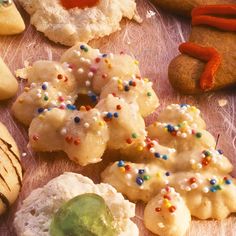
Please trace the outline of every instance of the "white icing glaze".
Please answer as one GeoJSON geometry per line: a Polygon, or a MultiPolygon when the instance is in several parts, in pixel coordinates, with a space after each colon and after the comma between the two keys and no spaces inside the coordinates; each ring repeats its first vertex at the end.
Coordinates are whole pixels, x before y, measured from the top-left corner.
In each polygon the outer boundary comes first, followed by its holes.
{"type": "MultiPolygon", "coordinates": [[[[152,169],[151,176],[155,176],[154,172],[160,169],[165,173],[169,173],[168,181],[168,185],[174,187],[184,200],[191,214],[201,219],[210,219],[208,218],[221,219],[226,218],[230,213],[236,211],[236,205],[234,200],[236,193],[235,180],[228,175],[232,171],[233,167],[229,160],[224,156],[221,150],[215,150],[215,140],[205,129],[205,123],[200,116],[200,111],[194,107],[187,105],[182,106],[172,104],[162,111],[156,120],[158,121],[147,128],[149,136],[154,139],[149,139],[149,143],[139,143],[121,151],[125,158],[135,162],[142,162],[138,164],[129,163],[130,166],[140,165],[144,169],[152,169]],[[169,150],[173,150],[167,160],[162,160],[161,154],[169,150]],[[155,158],[155,153],[159,153],[158,158],[155,158]],[[182,135],[176,135],[179,131],[182,135]],[[202,134],[196,136],[198,132],[202,134]],[[186,135],[182,136],[183,132],[186,135]]],[[[164,187],[164,183],[155,178],[151,178],[152,182],[144,182],[139,186],[134,180],[135,175],[127,181],[125,177],[128,173],[120,171],[116,163],[107,168],[102,174],[102,179],[107,182],[113,185],[123,193],[131,200],[142,200],[148,202],[160,191],[160,188],[164,187]],[[143,189],[145,189],[145,198],[142,193],[143,189]],[[132,186],[129,182],[132,181],[132,186]]],[[[172,235],[170,230],[174,230],[174,223],[172,228],[171,224],[168,232],[161,231],[157,234],[172,235]]],[[[159,221],[160,225],[159,230],[163,229],[164,223],[159,221]]]]}

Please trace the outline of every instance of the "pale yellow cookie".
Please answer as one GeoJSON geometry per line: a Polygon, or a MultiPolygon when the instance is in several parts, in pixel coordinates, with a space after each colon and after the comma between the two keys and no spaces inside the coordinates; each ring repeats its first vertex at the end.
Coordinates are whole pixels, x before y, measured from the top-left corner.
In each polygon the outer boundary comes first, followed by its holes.
{"type": "Polygon", "coordinates": [[[125,195],[132,201],[143,200],[141,201],[147,202],[153,197],[165,186],[169,183],[169,177],[170,173],[156,164],[157,163],[151,163],[147,164],[126,162],[121,160],[110,165],[101,173],[102,181],[110,184],[114,187],[119,191],[125,195]]]}
{"type": "Polygon", "coordinates": [[[11,35],[20,33],[24,31],[25,29],[25,25],[23,20],[14,3],[13,0],[4,0],[3,3],[0,3],[0,35],[11,35]]]}
{"type": "Polygon", "coordinates": [[[124,149],[121,150],[122,157],[123,155],[126,161],[127,160],[137,163],[152,163],[152,162],[161,167],[168,169],[174,169],[176,164],[176,151],[175,149],[166,147],[161,145],[155,140],[151,140],[150,138],[146,138],[144,141],[133,144],[124,149]]]}
{"type": "Polygon", "coordinates": [[[85,165],[101,161],[101,158],[106,148],[108,139],[109,139],[107,125],[103,120],[100,112],[96,109],[92,109],[88,111],[84,110],[79,111],[63,110],[56,108],[44,112],[39,116],[34,119],[29,128],[29,140],[33,149],[39,151],[57,151],[61,150],[67,153],[68,157],[75,162],[81,165],[85,165]]]}
{"type": "Polygon", "coordinates": [[[65,109],[52,108],[43,110],[40,115],[33,119],[29,129],[29,137],[32,148],[38,151],[65,151],[70,159],[82,165],[99,162],[103,154],[107,147],[111,149],[122,149],[129,146],[132,143],[143,141],[145,138],[145,124],[143,119],[136,109],[125,102],[124,99],[120,99],[109,95],[107,98],[100,100],[96,107],[93,109],[81,107],[80,111],[76,111],[74,106],[71,105],[65,109]]]}
{"type": "MultiPolygon", "coordinates": [[[[124,54],[101,54],[98,49],[94,49],[84,43],[80,43],[67,51],[62,55],[61,62],[47,61],[37,61],[31,66],[16,71],[16,75],[22,78],[28,80],[28,84],[25,88],[24,92],[19,96],[13,105],[12,110],[16,118],[26,125],[29,125],[33,118],[39,114],[45,109],[54,107],[58,107],[64,109],[75,102],[78,94],[87,95],[91,102],[95,104],[98,100],[99,95],[106,86],[106,89],[102,97],[103,98],[117,89],[117,84],[112,84],[106,85],[115,77],[119,77],[121,81],[125,80],[129,81],[140,77],[140,73],[138,63],[131,56],[124,54]]],[[[120,96],[125,98],[130,105],[137,107],[143,117],[154,111],[159,105],[159,101],[152,88],[152,83],[142,80],[138,81],[137,89],[129,90],[130,95],[120,96]]]]}
{"type": "Polygon", "coordinates": [[[186,205],[179,193],[175,192],[175,188],[167,187],[159,191],[161,192],[149,201],[145,208],[144,215],[144,223],[147,228],[148,229],[155,234],[162,236],[184,236],[186,232],[190,225],[191,220],[191,216],[189,210],[186,205]]]}
{"type": "Polygon", "coordinates": [[[19,95],[13,105],[12,108],[13,113],[16,118],[26,125],[29,125],[33,118],[43,112],[43,110],[52,107],[61,107],[65,108],[68,103],[70,104],[75,102],[77,95],[78,80],[71,74],[70,70],[67,65],[62,64],[58,62],[48,61],[36,61],[33,65],[17,71],[17,74],[24,75],[24,78],[27,78],[29,85],[25,87],[24,92],[19,95]]]}
{"type": "MultiPolygon", "coordinates": [[[[0,56],[0,100],[8,99],[12,97],[16,94],[18,88],[18,84],[15,78],[7,66],[4,62],[0,56]]],[[[1,14],[0,12],[0,16],[1,18],[1,14]]],[[[1,31],[1,27],[0,25],[0,29],[1,31]]]]}
{"type": "Polygon", "coordinates": [[[140,72],[138,64],[138,61],[129,55],[125,54],[116,54],[110,53],[106,54],[101,52],[97,49],[95,49],[84,43],[79,43],[68,50],[62,55],[61,60],[62,63],[69,63],[73,68],[72,72],[76,78],[79,78],[79,93],[83,93],[87,94],[88,91],[91,90],[98,94],[102,91],[104,87],[113,77],[126,78],[126,80],[137,77],[140,77],[140,72]]]}
{"type": "Polygon", "coordinates": [[[180,124],[185,121],[190,125],[194,127],[194,126],[197,127],[201,129],[205,129],[206,127],[205,121],[202,119],[200,110],[194,106],[193,106],[186,104],[170,104],[160,112],[160,113],[157,120],[162,123],[167,123],[180,124]]]}
{"type": "Polygon", "coordinates": [[[112,164],[105,169],[101,175],[104,181],[111,184],[133,201],[141,200],[148,203],[145,212],[146,215],[145,224],[150,231],[159,235],[184,235],[190,223],[190,214],[201,219],[224,219],[230,214],[236,211],[235,196],[236,198],[236,180],[228,174],[233,171],[233,166],[221,150],[216,150],[216,144],[213,136],[205,130],[205,123],[200,116],[200,112],[197,108],[185,104],[181,105],[172,104],[162,111],[157,119],[158,121],[147,128],[149,136],[143,142],[139,142],[129,146],[121,151],[124,158],[139,163],[126,162],[121,160],[112,164]],[[162,202],[161,195],[154,197],[166,185],[174,187],[180,196],[180,211],[172,216],[167,214],[171,205],[170,196],[166,197],[162,202]],[[154,204],[161,205],[157,207],[158,215],[154,214],[154,204]],[[162,208],[168,206],[163,210],[162,208]]]}
{"type": "Polygon", "coordinates": [[[227,174],[233,171],[233,166],[230,162],[228,158],[224,156],[221,150],[216,150],[213,148],[209,148],[211,149],[193,149],[189,151],[181,152],[176,155],[175,158],[174,170],[177,171],[191,171],[191,170],[199,172],[204,172],[213,171],[216,173],[223,174],[227,174]]]}
{"type": "Polygon", "coordinates": [[[20,161],[20,157],[18,149],[16,144],[13,138],[10,134],[5,126],[0,122],[0,154],[1,158],[0,167],[0,176],[1,174],[0,183],[0,214],[4,213],[15,201],[19,193],[22,183],[22,171],[20,161]]]}
{"type": "Polygon", "coordinates": [[[104,118],[107,124],[109,131],[109,135],[108,148],[113,149],[123,149],[127,147],[131,144],[133,144],[144,140],[146,135],[145,126],[144,120],[139,112],[138,108],[134,105],[126,103],[124,99],[116,97],[110,94],[105,98],[100,100],[96,107],[100,111],[104,118]]]}
{"type": "Polygon", "coordinates": [[[138,106],[140,114],[144,117],[145,117],[152,113],[159,105],[159,101],[156,94],[153,89],[152,87],[153,83],[149,81],[141,78],[135,78],[129,77],[125,78],[113,77],[102,89],[100,96],[100,98],[103,98],[108,96],[108,94],[113,94],[118,97],[125,99],[126,102],[131,104],[135,102],[138,106]]]}
{"type": "Polygon", "coordinates": [[[123,54],[102,54],[98,49],[94,49],[84,43],[80,43],[65,52],[62,56],[60,62],[46,61],[40,61],[36,62],[31,66],[19,70],[15,73],[20,77],[28,80],[29,84],[15,102],[12,107],[13,114],[23,123],[30,126],[29,133],[31,146],[38,151],[56,151],[61,150],[66,152],[70,159],[82,165],[99,162],[106,148],[111,149],[124,149],[137,143],[144,143],[147,133],[145,129],[145,123],[143,118],[154,111],[159,105],[159,101],[152,87],[152,83],[147,80],[140,77],[140,73],[137,61],[129,55],[123,54]],[[83,106],[79,112],[74,104],[77,98],[82,98],[78,95],[86,95],[91,99],[91,106],[83,106]],[[82,116],[82,121],[79,125],[75,125],[73,118],[82,116]],[[84,110],[88,111],[84,117],[80,113],[84,110]],[[122,83],[119,94],[116,87],[121,84],[122,83]],[[90,150],[92,146],[97,148],[90,150]],[[92,105],[96,108],[91,110],[92,105]],[[117,95],[113,92],[117,90],[117,95]]]}
{"type": "Polygon", "coordinates": [[[179,152],[186,151],[199,148],[200,149],[207,149],[216,145],[216,142],[213,136],[208,132],[206,130],[193,128],[186,122],[182,122],[181,127],[178,127],[178,124],[172,124],[156,122],[147,128],[148,134],[149,137],[153,139],[157,139],[160,144],[168,147],[176,149],[179,152]],[[176,130],[172,132],[168,131],[171,129],[176,129],[176,130]]]}
{"type": "Polygon", "coordinates": [[[210,170],[207,172],[203,172],[199,173],[193,172],[182,172],[173,174],[170,181],[170,185],[174,187],[181,195],[185,201],[192,215],[198,218],[203,219],[218,219],[218,220],[226,218],[229,214],[236,211],[236,204],[235,200],[236,196],[236,181],[230,176],[226,174],[222,175],[210,170]]]}
{"type": "Polygon", "coordinates": [[[216,142],[214,138],[210,133],[205,130],[206,126],[204,121],[200,115],[200,111],[196,107],[185,104],[179,105],[177,104],[173,104],[166,107],[159,115],[156,122],[147,127],[148,136],[153,139],[157,139],[161,145],[167,146],[171,148],[175,148],[179,152],[186,151],[199,148],[204,150],[215,146],[216,142]]]}

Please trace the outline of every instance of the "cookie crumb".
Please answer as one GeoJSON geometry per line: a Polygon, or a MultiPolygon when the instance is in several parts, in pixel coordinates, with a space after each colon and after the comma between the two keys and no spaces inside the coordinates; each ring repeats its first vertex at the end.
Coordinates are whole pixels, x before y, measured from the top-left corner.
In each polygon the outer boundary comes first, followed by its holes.
{"type": "Polygon", "coordinates": [[[156,13],[154,11],[150,10],[148,10],[146,14],[146,18],[150,18],[156,15],[156,13]]]}
{"type": "Polygon", "coordinates": [[[228,100],[224,99],[220,99],[219,101],[218,99],[218,103],[220,107],[223,107],[227,105],[228,104],[228,100]]]}
{"type": "Polygon", "coordinates": [[[27,155],[27,153],[25,151],[23,154],[22,152],[22,157],[26,157],[27,155]]]}

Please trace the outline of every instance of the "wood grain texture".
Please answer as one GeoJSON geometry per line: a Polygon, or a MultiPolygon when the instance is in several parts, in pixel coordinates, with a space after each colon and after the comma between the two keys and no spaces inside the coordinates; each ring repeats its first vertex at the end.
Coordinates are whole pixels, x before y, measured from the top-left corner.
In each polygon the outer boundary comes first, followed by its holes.
{"type": "MultiPolygon", "coordinates": [[[[173,90],[170,85],[167,78],[167,70],[170,60],[178,54],[178,45],[188,37],[190,30],[190,22],[184,20],[167,14],[155,9],[148,1],[142,0],[137,0],[139,11],[144,20],[143,24],[139,25],[134,22],[124,20],[122,23],[122,30],[100,40],[91,42],[92,46],[98,47],[105,52],[116,52],[125,51],[135,56],[140,62],[142,74],[150,78],[154,83],[154,87],[161,101],[161,107],[147,120],[147,124],[151,122],[158,112],[158,110],[170,103],[186,103],[193,104],[200,108],[207,123],[210,131],[215,137],[220,133],[219,147],[224,150],[226,156],[229,157],[236,167],[236,93],[235,89],[214,93],[206,94],[199,96],[182,96],[173,90]],[[224,106],[218,106],[221,99],[228,103],[224,106]]],[[[57,176],[65,171],[74,171],[88,176],[93,179],[97,184],[100,180],[100,172],[111,159],[107,154],[102,163],[85,167],[77,166],[68,160],[63,153],[53,153],[49,154],[35,153],[29,148],[27,148],[28,139],[27,134],[27,129],[20,124],[12,117],[10,109],[15,98],[5,102],[0,102],[0,119],[9,129],[15,138],[21,151],[27,153],[27,157],[22,157],[22,162],[24,170],[24,179],[22,191],[18,200],[9,213],[0,218],[0,236],[15,236],[12,222],[16,208],[19,207],[23,199],[34,189],[45,184],[52,178],[57,176]]],[[[13,72],[17,69],[23,67],[25,61],[33,62],[40,59],[58,59],[66,47],[52,43],[48,40],[40,33],[35,30],[29,23],[29,18],[16,2],[16,3],[23,16],[27,26],[26,31],[20,35],[9,37],[0,37],[0,54],[13,72]]],[[[227,219],[222,221],[203,221],[193,220],[187,235],[196,236],[231,236],[236,235],[236,217],[233,215],[227,219]]],[[[145,229],[143,225],[143,203],[137,203],[137,209],[136,216],[134,220],[139,226],[141,236],[153,235],[145,229]]],[[[20,91],[24,84],[20,82],[20,91]]],[[[233,174],[236,175],[236,168],[233,174]]]]}

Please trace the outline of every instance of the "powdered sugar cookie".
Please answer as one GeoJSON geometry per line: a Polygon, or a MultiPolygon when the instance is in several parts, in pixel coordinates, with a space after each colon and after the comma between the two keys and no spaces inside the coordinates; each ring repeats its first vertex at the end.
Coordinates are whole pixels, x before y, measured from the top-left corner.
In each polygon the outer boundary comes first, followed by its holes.
{"type": "Polygon", "coordinates": [[[55,0],[46,0],[42,1],[38,0],[21,0],[19,1],[25,9],[31,16],[31,22],[37,29],[37,30],[42,32],[51,40],[68,46],[72,46],[81,41],[87,42],[93,39],[102,37],[110,34],[120,29],[120,22],[124,16],[129,19],[134,19],[139,22],[141,22],[141,18],[137,15],[135,0],[113,0],[91,1],[86,3],[79,1],[75,1],[69,0],[65,1],[55,0]]]}
{"type": "Polygon", "coordinates": [[[131,235],[138,236],[139,234],[137,226],[129,219],[135,216],[135,205],[127,200],[111,186],[107,184],[94,184],[92,180],[79,174],[69,172],[61,175],[53,179],[44,186],[33,191],[24,201],[21,207],[16,214],[14,221],[14,225],[18,236],[26,235],[31,236],[35,235],[42,236],[57,235],[55,231],[63,233],[63,227],[68,229],[61,235],[68,235],[68,232],[77,232],[73,235],[89,235],[96,232],[97,234],[101,229],[105,234],[102,235],[112,235],[127,236],[131,235]],[[84,204],[79,207],[74,204],[77,213],[70,209],[67,203],[73,199],[73,201],[80,198],[80,202],[76,201],[78,205],[81,201],[81,196],[84,204]],[[75,218],[78,217],[78,214],[82,215],[87,220],[85,221],[81,218],[75,222],[75,218]],[[63,219],[56,213],[59,211],[61,215],[67,212],[63,219]],[[56,225],[58,220],[60,220],[60,226],[56,225]],[[87,202],[89,208],[89,209],[85,207],[87,202]],[[73,218],[70,214],[73,212],[73,218]],[[108,232],[113,232],[113,234],[109,234],[108,232]]]}

